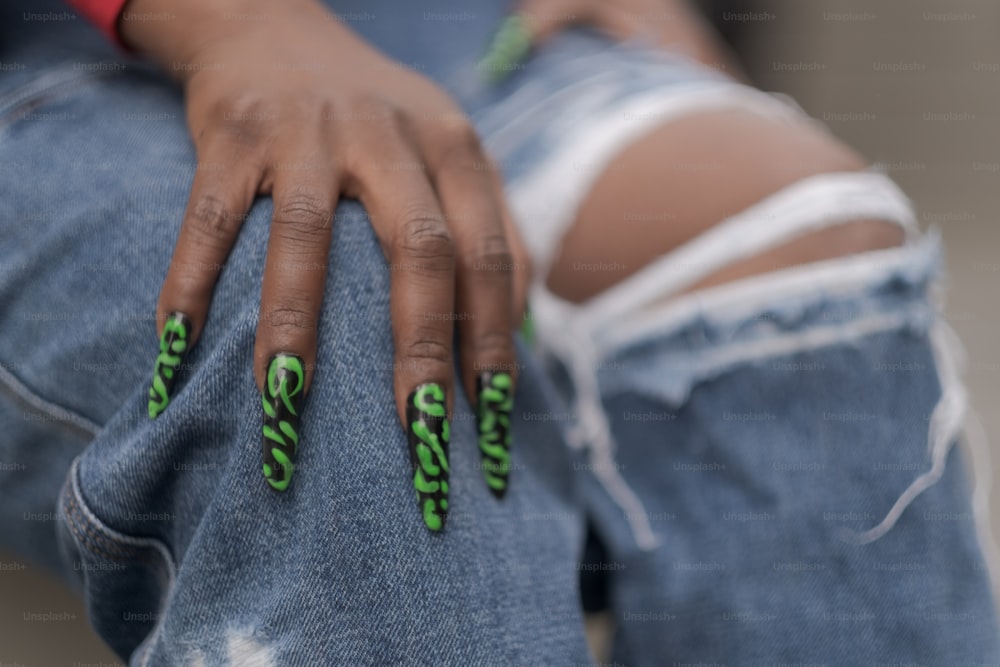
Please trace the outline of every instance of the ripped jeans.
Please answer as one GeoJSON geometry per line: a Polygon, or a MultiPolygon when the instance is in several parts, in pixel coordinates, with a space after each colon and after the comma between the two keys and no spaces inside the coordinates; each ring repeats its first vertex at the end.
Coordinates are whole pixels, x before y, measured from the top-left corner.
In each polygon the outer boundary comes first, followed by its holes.
{"type": "MultiPolygon", "coordinates": [[[[453,505],[445,534],[431,536],[414,513],[406,444],[393,407],[387,266],[361,207],[344,202],[337,211],[318,355],[296,484],[285,494],[273,494],[260,480],[259,399],[250,368],[270,201],[255,204],[221,276],[203,336],[192,352],[170,411],[151,423],[144,414],[155,341],[154,305],[182,216],[195,164],[179,94],[142,65],[110,71],[77,63],[116,63],[116,56],[89,36],[77,42],[4,41],[4,60],[27,64],[0,79],[0,424],[0,541],[79,585],[96,631],[131,665],[589,665],[577,582],[587,521],[602,542],[616,630],[611,662],[622,664],[896,664],[953,665],[1000,661],[989,580],[955,443],[962,405],[960,384],[928,294],[939,254],[934,238],[914,237],[906,246],[753,278],[666,302],[636,302],[623,312],[601,306],[641,292],[632,281],[582,309],[569,309],[536,292],[540,357],[525,348],[514,414],[511,490],[500,504],[480,482],[472,411],[459,392],[452,422],[453,505]]],[[[479,12],[487,33],[504,8],[479,12]]]]}
{"type": "MultiPolygon", "coordinates": [[[[938,238],[927,235],[902,247],[808,265],[694,293],[623,316],[603,308],[543,307],[537,318],[553,317],[564,336],[539,341],[573,424],[569,439],[583,458],[574,464],[584,490],[586,510],[604,552],[586,568],[605,573],[615,625],[614,663],[657,664],[652,656],[667,656],[683,665],[911,665],[992,664],[1000,653],[988,570],[977,528],[956,443],[964,416],[964,391],[955,372],[955,344],[927,295],[939,262],[938,238]]],[[[619,285],[622,294],[635,293],[641,274],[619,285]]]]}

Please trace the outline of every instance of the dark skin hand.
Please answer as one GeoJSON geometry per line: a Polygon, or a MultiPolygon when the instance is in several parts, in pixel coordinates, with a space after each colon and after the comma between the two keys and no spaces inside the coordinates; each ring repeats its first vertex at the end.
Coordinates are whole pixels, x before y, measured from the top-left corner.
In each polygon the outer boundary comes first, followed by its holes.
{"type": "Polygon", "coordinates": [[[453,349],[457,324],[460,378],[476,413],[483,482],[498,499],[506,493],[510,468],[511,414],[517,370],[513,335],[523,313],[529,263],[506,208],[498,175],[480,166],[488,162],[473,127],[458,105],[434,83],[388,59],[349,31],[316,0],[132,0],[119,28],[125,42],[176,75],[184,90],[188,124],[199,162],[173,257],[157,305],[160,342],[147,407],[153,420],[169,407],[170,394],[188,349],[195,344],[206,320],[215,285],[255,196],[270,195],[273,207],[253,359],[254,376],[262,397],[261,468],[266,484],[279,493],[289,489],[299,453],[304,400],[313,379],[334,212],[341,196],[361,201],[390,267],[390,309],[394,351],[394,399],[407,437],[414,491],[424,525],[434,533],[443,529],[449,509],[449,414],[453,411],[456,373],[453,349]],[[171,17],[163,21],[127,20],[149,14],[171,17]]]}
{"type": "Polygon", "coordinates": [[[473,167],[487,161],[474,130],[456,103],[430,80],[396,64],[365,43],[313,0],[283,0],[279,3],[250,0],[131,0],[125,15],[164,12],[175,17],[166,21],[120,21],[121,33],[127,44],[177,77],[185,92],[188,122],[199,162],[183,224],[156,311],[161,332],[169,313],[179,311],[190,315],[193,344],[205,323],[215,283],[256,195],[271,195],[274,205],[253,363],[258,386],[263,388],[268,360],[277,352],[293,352],[303,358],[307,390],[315,367],[319,318],[335,207],[340,196],[361,200],[392,268],[391,309],[395,347],[395,396],[400,420],[406,423],[406,399],[416,386],[433,381],[445,389],[450,413],[454,395],[453,328],[457,322],[463,383],[475,405],[475,377],[485,369],[498,369],[517,375],[512,331],[520,324],[528,278],[528,258],[507,213],[497,174],[473,167]],[[247,22],[225,20],[235,14],[264,15],[266,20],[247,22]]]}

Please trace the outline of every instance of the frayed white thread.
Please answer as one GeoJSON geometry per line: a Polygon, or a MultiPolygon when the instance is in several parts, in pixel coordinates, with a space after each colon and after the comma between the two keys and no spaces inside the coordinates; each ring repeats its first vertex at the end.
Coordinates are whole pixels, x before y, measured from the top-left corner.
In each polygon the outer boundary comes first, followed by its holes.
{"type": "Polygon", "coordinates": [[[974,477],[974,487],[972,500],[974,517],[980,546],[984,556],[991,585],[994,590],[1000,590],[1000,551],[995,540],[990,519],[990,502],[993,478],[992,456],[989,447],[989,439],[978,415],[974,410],[969,410],[965,431],[967,448],[972,458],[974,477]]]}
{"type": "Polygon", "coordinates": [[[695,238],[659,257],[625,280],[610,287],[588,301],[580,309],[579,321],[591,328],[639,313],[658,302],[662,303],[712,273],[737,261],[755,256],[809,233],[863,219],[877,219],[898,225],[907,235],[911,244],[915,239],[913,233],[917,223],[910,202],[894,183],[886,177],[869,172],[838,172],[818,174],[798,180],[704,231],[695,238]]]}
{"type": "Polygon", "coordinates": [[[931,415],[929,429],[928,446],[932,464],[930,469],[916,478],[900,496],[880,523],[872,528],[860,533],[845,528],[840,532],[843,540],[860,544],[867,544],[880,538],[892,529],[904,511],[916,497],[939,481],[944,471],[947,457],[962,427],[967,405],[967,395],[960,379],[954,356],[961,356],[961,348],[954,333],[943,320],[939,319],[931,328],[930,337],[941,388],[941,396],[931,415]]]}
{"type": "MultiPolygon", "coordinates": [[[[623,149],[656,129],[686,116],[723,109],[736,108],[780,121],[806,117],[766,93],[729,82],[716,83],[696,82],[689,85],[654,88],[644,93],[632,95],[609,108],[591,109],[590,115],[560,139],[550,157],[528,173],[522,173],[507,187],[507,199],[514,218],[520,223],[522,238],[531,252],[535,265],[535,275],[544,280],[564,236],[573,222],[580,207],[605,168],[623,149]]],[[[586,106],[596,107],[593,101],[609,94],[609,89],[590,79],[548,98],[524,114],[529,116],[541,113],[543,107],[554,108],[564,97],[570,100],[578,111],[586,106]]],[[[512,121],[505,127],[490,134],[486,141],[487,148],[524,140],[523,132],[534,132],[533,125],[512,121]]]]}
{"type": "Polygon", "coordinates": [[[648,515],[641,501],[620,475],[614,458],[615,444],[601,398],[595,367],[597,357],[591,345],[582,338],[566,336],[562,341],[563,359],[567,364],[576,389],[575,408],[578,422],[569,434],[570,446],[578,450],[589,445],[588,454],[592,470],[609,495],[624,513],[638,547],[644,551],[654,550],[659,544],[659,540],[654,533],[649,522],[648,515]]]}

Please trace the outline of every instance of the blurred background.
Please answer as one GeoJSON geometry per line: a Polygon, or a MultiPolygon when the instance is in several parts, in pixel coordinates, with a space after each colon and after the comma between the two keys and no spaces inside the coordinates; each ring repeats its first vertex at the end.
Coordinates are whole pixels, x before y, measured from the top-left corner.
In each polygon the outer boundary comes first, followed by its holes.
{"type": "MultiPolygon", "coordinates": [[[[1000,215],[1000,4],[995,0],[703,0],[702,9],[740,55],[752,80],[763,89],[791,94],[809,114],[824,121],[836,135],[882,166],[915,201],[925,226],[938,227],[947,246],[946,315],[963,340],[969,356],[965,376],[974,405],[994,450],[1000,441],[1000,346],[1000,229],[995,222],[1000,215]]],[[[57,580],[8,553],[0,552],[0,667],[108,667],[121,664],[90,631],[81,602],[57,580]],[[59,621],[45,622],[24,619],[26,612],[58,614],[59,621]]],[[[976,470],[979,483],[1000,478],[1000,460],[995,471],[976,470]]],[[[1000,494],[993,494],[994,531],[1000,535],[1000,494]]],[[[608,625],[597,621],[591,633],[600,643],[608,625]]]]}

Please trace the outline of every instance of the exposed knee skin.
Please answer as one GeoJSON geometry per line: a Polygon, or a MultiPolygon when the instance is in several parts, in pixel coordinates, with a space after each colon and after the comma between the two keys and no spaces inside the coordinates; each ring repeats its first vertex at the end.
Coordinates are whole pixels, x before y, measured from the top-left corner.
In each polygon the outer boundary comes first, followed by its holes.
{"type": "MultiPolygon", "coordinates": [[[[628,147],[604,170],[581,206],[549,274],[548,287],[557,295],[574,302],[584,301],[641,269],[653,260],[692,239],[718,223],[791,184],[816,174],[862,170],[866,165],[861,157],[812,123],[777,121],[741,109],[728,109],[684,117],[663,126],[628,147]]],[[[705,277],[684,291],[698,289],[785,267],[896,245],[904,238],[898,226],[878,220],[864,219],[806,234],[753,257],[735,262],[705,277]]]]}

